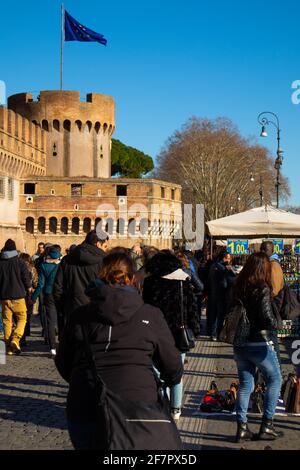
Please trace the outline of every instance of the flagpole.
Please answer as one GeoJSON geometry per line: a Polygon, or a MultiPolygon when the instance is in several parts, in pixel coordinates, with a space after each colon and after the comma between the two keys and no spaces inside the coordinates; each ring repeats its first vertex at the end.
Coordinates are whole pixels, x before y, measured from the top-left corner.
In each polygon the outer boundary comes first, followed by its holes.
{"type": "Polygon", "coordinates": [[[61,4],[61,50],[60,77],[60,90],[64,89],[63,88],[63,78],[64,58],[64,50],[65,34],[64,30],[65,30],[64,20],[65,14],[64,10],[64,6],[65,5],[61,4]]]}

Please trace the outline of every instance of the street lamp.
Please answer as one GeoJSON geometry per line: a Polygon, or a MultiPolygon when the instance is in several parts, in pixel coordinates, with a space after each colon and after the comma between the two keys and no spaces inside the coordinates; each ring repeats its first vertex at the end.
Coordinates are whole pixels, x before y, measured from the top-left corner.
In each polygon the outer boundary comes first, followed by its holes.
{"type": "Polygon", "coordinates": [[[269,124],[273,124],[277,130],[277,157],[275,161],[274,168],[276,169],[277,173],[276,186],[275,184],[277,196],[277,208],[279,208],[279,196],[280,176],[280,169],[282,165],[283,161],[283,152],[280,146],[280,126],[278,116],[272,112],[266,111],[259,114],[258,119],[259,124],[262,126],[261,133],[261,137],[267,137],[268,135],[266,129],[269,124]],[[275,121],[271,120],[268,115],[275,117],[275,121]]]}

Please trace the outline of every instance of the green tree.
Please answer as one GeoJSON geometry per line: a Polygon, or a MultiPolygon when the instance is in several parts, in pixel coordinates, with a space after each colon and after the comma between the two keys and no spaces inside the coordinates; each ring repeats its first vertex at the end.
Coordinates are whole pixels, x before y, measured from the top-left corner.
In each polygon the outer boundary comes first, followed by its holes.
{"type": "Polygon", "coordinates": [[[153,170],[154,166],[152,157],[143,153],[143,152],[131,147],[124,144],[118,140],[112,139],[111,161],[112,175],[117,175],[121,177],[140,178],[145,175],[152,170],[153,170]]]}

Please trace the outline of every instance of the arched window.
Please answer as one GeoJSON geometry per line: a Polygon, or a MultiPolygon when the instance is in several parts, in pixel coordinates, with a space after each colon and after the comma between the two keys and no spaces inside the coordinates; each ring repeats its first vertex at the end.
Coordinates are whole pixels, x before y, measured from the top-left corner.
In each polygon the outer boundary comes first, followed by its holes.
{"type": "Polygon", "coordinates": [[[51,217],[49,220],[49,232],[55,234],[57,233],[57,218],[55,217],[51,217]]]}
{"type": "Polygon", "coordinates": [[[89,233],[91,230],[91,219],[89,218],[84,218],[83,225],[83,232],[85,233],[89,233]]]}
{"type": "Polygon", "coordinates": [[[45,234],[46,222],[46,221],[45,217],[39,217],[38,220],[38,229],[39,233],[44,234],[45,234]]]}
{"type": "Polygon", "coordinates": [[[101,125],[100,126],[100,122],[96,122],[95,125],[95,130],[97,134],[99,133],[101,125]]]}
{"type": "Polygon", "coordinates": [[[124,236],[125,234],[125,228],[126,222],[124,218],[121,218],[117,220],[117,224],[116,231],[118,235],[124,236]]]}
{"type": "Polygon", "coordinates": [[[61,219],[60,230],[63,234],[67,234],[68,232],[68,222],[69,222],[67,217],[64,217],[61,219]]]}
{"type": "Polygon", "coordinates": [[[113,235],[114,223],[114,219],[110,217],[106,219],[105,229],[104,229],[106,233],[110,234],[108,235],[113,235]]]}
{"type": "Polygon", "coordinates": [[[95,220],[95,224],[94,229],[97,230],[97,226],[101,231],[102,227],[102,219],[100,218],[96,218],[95,220]]]}
{"type": "Polygon", "coordinates": [[[103,128],[103,133],[105,133],[108,127],[107,123],[104,123],[103,128]]]}
{"type": "Polygon", "coordinates": [[[128,234],[130,234],[132,236],[136,236],[136,220],[133,218],[129,220],[128,225],[128,234]]]}
{"type": "Polygon", "coordinates": [[[42,120],[42,129],[46,131],[49,131],[49,125],[47,120],[42,120]]]}
{"type": "Polygon", "coordinates": [[[87,121],[85,126],[85,130],[89,132],[91,131],[92,127],[92,123],[91,121],[87,121]]]}
{"type": "Polygon", "coordinates": [[[34,232],[34,218],[32,217],[27,217],[26,220],[26,232],[29,232],[27,233],[33,234],[34,232]]]}
{"type": "Polygon", "coordinates": [[[79,232],[80,221],[78,217],[76,217],[72,219],[72,227],[71,229],[72,233],[77,234],[78,236],[79,232]]]}
{"type": "Polygon", "coordinates": [[[82,121],[78,120],[76,120],[75,123],[76,126],[79,131],[83,130],[82,129],[82,121]]]}
{"type": "Polygon", "coordinates": [[[69,133],[71,130],[71,121],[69,120],[65,120],[63,124],[64,130],[68,131],[69,133]]]}
{"type": "Polygon", "coordinates": [[[148,235],[148,231],[150,226],[150,221],[146,218],[142,218],[140,222],[140,234],[143,238],[144,237],[148,235]]]}
{"type": "Polygon", "coordinates": [[[53,129],[54,129],[59,132],[60,130],[60,124],[59,120],[55,120],[57,119],[53,120],[53,129]]]}

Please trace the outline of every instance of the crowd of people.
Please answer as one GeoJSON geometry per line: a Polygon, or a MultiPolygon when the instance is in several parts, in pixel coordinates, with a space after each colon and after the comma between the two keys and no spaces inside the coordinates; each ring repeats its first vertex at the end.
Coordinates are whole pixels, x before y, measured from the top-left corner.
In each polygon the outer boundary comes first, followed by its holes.
{"type": "Polygon", "coordinates": [[[272,242],[264,242],[259,253],[252,254],[241,271],[234,267],[232,257],[224,250],[219,251],[213,259],[204,260],[202,252],[193,253],[180,247],[173,250],[162,250],[137,243],[130,249],[119,247],[110,248],[108,236],[91,231],[80,245],[71,245],[64,257],[60,245],[39,243],[36,254],[19,253],[13,240],[7,240],[1,252],[0,263],[0,294],[6,355],[20,354],[30,336],[30,322],[34,307],[39,314],[44,340],[61,376],[70,384],[67,402],[67,417],[70,436],[75,449],[93,449],[99,446],[99,424],[96,419],[96,391],[86,345],[90,348],[97,372],[107,387],[129,402],[142,402],[156,407],[159,384],[163,384],[168,393],[171,415],[175,421],[181,416],[183,393],[182,377],[186,360],[185,351],[180,349],[178,338],[182,323],[193,332],[195,339],[204,333],[201,329],[201,311],[206,304],[206,333],[212,341],[217,341],[225,318],[234,302],[243,302],[250,322],[250,337],[245,347],[234,348],[234,356],[237,366],[240,384],[236,408],[237,414],[237,441],[254,438],[247,424],[247,410],[257,368],[263,373],[267,386],[262,425],[257,438],[276,438],[281,435],[275,431],[272,421],[281,385],[280,356],[276,331],[280,321],[278,313],[284,281],[280,264],[274,255],[272,242]]]}

